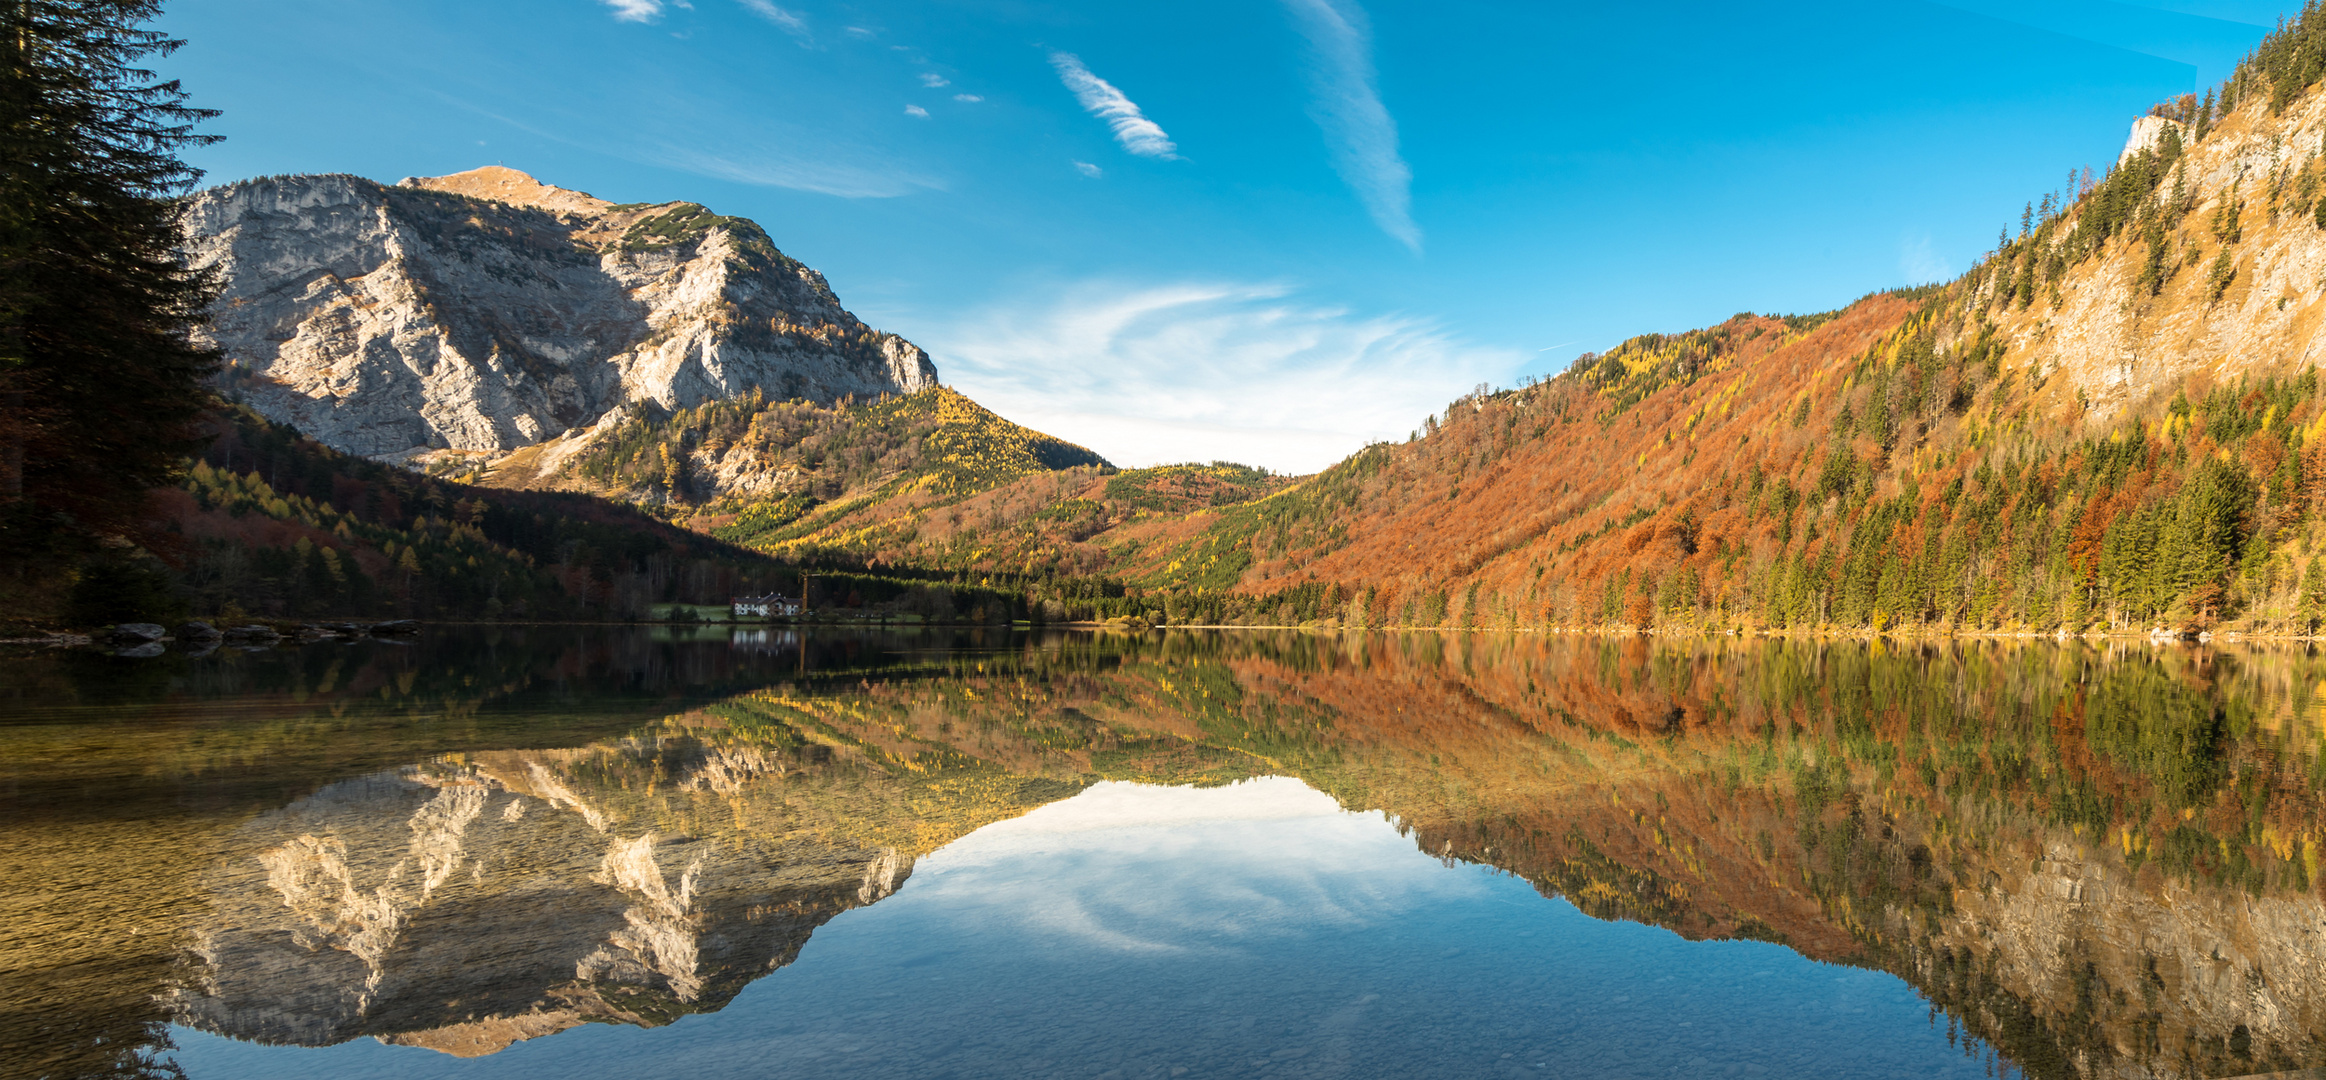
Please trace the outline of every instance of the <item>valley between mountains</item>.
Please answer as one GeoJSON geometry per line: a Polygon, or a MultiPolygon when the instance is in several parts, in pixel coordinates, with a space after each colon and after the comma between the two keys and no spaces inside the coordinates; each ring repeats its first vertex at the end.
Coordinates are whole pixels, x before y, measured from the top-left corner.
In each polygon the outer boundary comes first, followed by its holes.
{"type": "MultiPolygon", "coordinates": [[[[818,273],[783,255],[760,227],[687,202],[618,206],[499,167],[387,186],[347,176],[274,177],[208,190],[190,201],[191,252],[227,282],[213,330],[248,437],[302,463],[266,476],[215,452],[180,504],[185,531],[221,540],[248,532],[252,505],[372,580],[363,602],[411,608],[410,587],[466,516],[482,577],[438,606],[530,596],[532,608],[642,615],[654,602],[720,602],[729,588],[796,586],[801,570],[836,574],[825,604],[944,618],[1096,619],[1362,627],[2311,634],[2326,617],[2320,502],[2326,495],[2326,417],[2315,367],[2326,337],[2326,102],[2308,54],[2326,30],[2307,17],[2271,36],[2214,98],[2159,104],[2106,172],[2072,174],[1965,276],[1808,315],[1740,315],[1704,330],[1639,336],[1537,384],[1472,392],[1425,419],[1410,441],[1372,445],[1306,478],[1221,462],[1120,470],[1099,453],[1012,424],[944,385],[925,352],[848,314],[818,273]],[[510,504],[587,497],[627,540],[519,542],[510,504]],[[377,516],[380,484],[445,512],[377,516]]],[[[356,604],[347,585],[319,602],[275,590],[285,608],[356,604]]]]}

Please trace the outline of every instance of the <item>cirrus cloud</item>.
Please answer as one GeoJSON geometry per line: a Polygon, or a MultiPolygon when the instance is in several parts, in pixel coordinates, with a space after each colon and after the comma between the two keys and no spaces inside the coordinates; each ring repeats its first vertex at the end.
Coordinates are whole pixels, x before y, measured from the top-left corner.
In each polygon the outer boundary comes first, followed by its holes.
{"type": "Polygon", "coordinates": [[[1396,124],[1377,93],[1369,23],[1362,9],[1350,0],[1283,0],[1311,51],[1307,73],[1311,89],[1310,115],[1325,135],[1333,166],[1383,232],[1418,254],[1421,249],[1421,233],[1410,214],[1411,170],[1401,156],[1396,124]]]}
{"type": "Polygon", "coordinates": [[[1176,146],[1160,126],[1145,116],[1140,108],[1112,84],[1094,74],[1073,54],[1053,50],[1048,56],[1063,83],[1075,96],[1079,104],[1091,115],[1106,121],[1115,139],[1131,154],[1168,160],[1177,159],[1176,146]]]}

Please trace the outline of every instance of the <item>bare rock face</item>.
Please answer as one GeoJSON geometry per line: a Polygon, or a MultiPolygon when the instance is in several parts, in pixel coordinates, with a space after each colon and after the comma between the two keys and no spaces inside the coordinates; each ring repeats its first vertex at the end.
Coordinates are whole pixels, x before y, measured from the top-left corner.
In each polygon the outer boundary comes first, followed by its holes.
{"type": "Polygon", "coordinates": [[[350,175],[275,177],[230,184],[194,195],[186,216],[191,262],[218,270],[225,286],[206,337],[226,353],[229,389],[263,413],[348,452],[385,457],[433,448],[502,453],[584,427],[627,405],[677,409],[758,389],[773,397],[817,400],[917,391],[937,384],[936,369],[919,347],[865,326],[842,307],[820,274],[782,254],[757,225],[688,203],[619,205],[543,184],[513,169],[489,168],[388,186],[350,175]]]}
{"type": "Polygon", "coordinates": [[[2143,150],[2155,151],[2164,146],[2168,132],[2185,141],[2189,134],[2187,126],[2176,120],[2159,116],[2144,116],[2137,119],[2132,126],[2126,145],[2120,153],[2118,165],[2125,165],[2132,161],[2143,150]]]}
{"type": "Polygon", "coordinates": [[[1982,318],[1966,321],[1959,335],[1973,339],[1988,319],[2014,357],[2029,357],[2026,377],[2054,407],[2097,427],[2117,422],[2149,394],[2188,376],[2204,382],[2293,373],[2326,360],[2326,231],[2316,213],[2316,173],[2310,170],[2326,120],[2326,93],[2312,89],[2274,116],[2263,104],[2246,105],[2214,126],[2201,142],[2179,121],[2145,116],[2132,127],[2119,167],[2132,167],[2143,150],[2170,157],[2168,144],[2186,146],[2175,158],[2157,165],[2157,202],[2163,209],[2120,227],[2090,260],[2079,261],[2072,239],[2084,210],[2040,231],[2020,267],[2064,265],[2023,303],[1998,298],[1998,272],[1972,275],[1972,298],[1982,318]],[[2153,221],[2161,248],[2153,250],[2144,229],[2153,221]]]}

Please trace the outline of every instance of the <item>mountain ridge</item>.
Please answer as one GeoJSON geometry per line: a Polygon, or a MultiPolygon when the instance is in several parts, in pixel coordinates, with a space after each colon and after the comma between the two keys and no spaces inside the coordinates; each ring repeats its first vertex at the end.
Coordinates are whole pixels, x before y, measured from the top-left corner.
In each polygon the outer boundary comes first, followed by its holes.
{"type": "Polygon", "coordinates": [[[224,288],[202,337],[225,353],[227,393],[342,450],[376,457],[424,455],[429,450],[504,452],[586,428],[640,405],[672,410],[757,389],[813,400],[909,392],[937,384],[936,368],[918,346],[865,325],[842,307],[821,275],[783,254],[757,225],[686,202],[618,205],[540,183],[515,170],[492,168],[389,186],[347,175],[268,177],[206,189],[186,203],[189,262],[219,271],[224,288]]]}
{"type": "MultiPolygon", "coordinates": [[[[1005,584],[1037,618],[1142,615],[1171,622],[1446,628],[1938,633],[2313,634],[2326,616],[2326,405],[2314,367],[2326,347],[2326,93],[2326,17],[2312,10],[2269,37],[2219,93],[2163,103],[2137,123],[2116,166],[2046,196],[1968,272],[1950,282],[1874,293],[1838,311],[1806,316],[1739,316],[1705,329],[1640,335],[1544,381],[1463,395],[1404,444],[1378,443],[1309,478],[1284,478],[1225,464],[1121,472],[1097,457],[1026,458],[934,493],[933,427],[916,428],[921,463],[905,470],[891,426],[904,414],[956,411],[995,449],[1033,437],[946,389],[813,403],[800,415],[780,391],[674,409],[644,402],[527,449],[479,448],[467,476],[488,483],[595,490],[790,562],[909,569],[918,579],[1005,584]]],[[[690,204],[665,204],[650,218],[612,220],[598,243],[647,247],[706,223],[690,204]]],[[[640,213],[513,175],[483,174],[454,185],[600,213],[640,213]]]]}

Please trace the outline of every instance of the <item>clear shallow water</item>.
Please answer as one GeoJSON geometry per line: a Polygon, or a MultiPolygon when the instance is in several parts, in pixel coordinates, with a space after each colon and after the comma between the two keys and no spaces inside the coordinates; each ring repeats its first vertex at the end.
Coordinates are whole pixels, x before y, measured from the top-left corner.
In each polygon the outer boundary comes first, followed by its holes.
{"type": "Polygon", "coordinates": [[[2317,661],[2304,653],[2096,652],[2047,646],[1942,650],[1433,637],[876,637],[445,630],[413,648],[372,645],[132,661],[52,656],[0,661],[0,781],[10,889],[0,893],[0,1049],[6,1075],[426,1076],[2232,1076],[2322,1061],[2317,887],[2317,661]]]}

